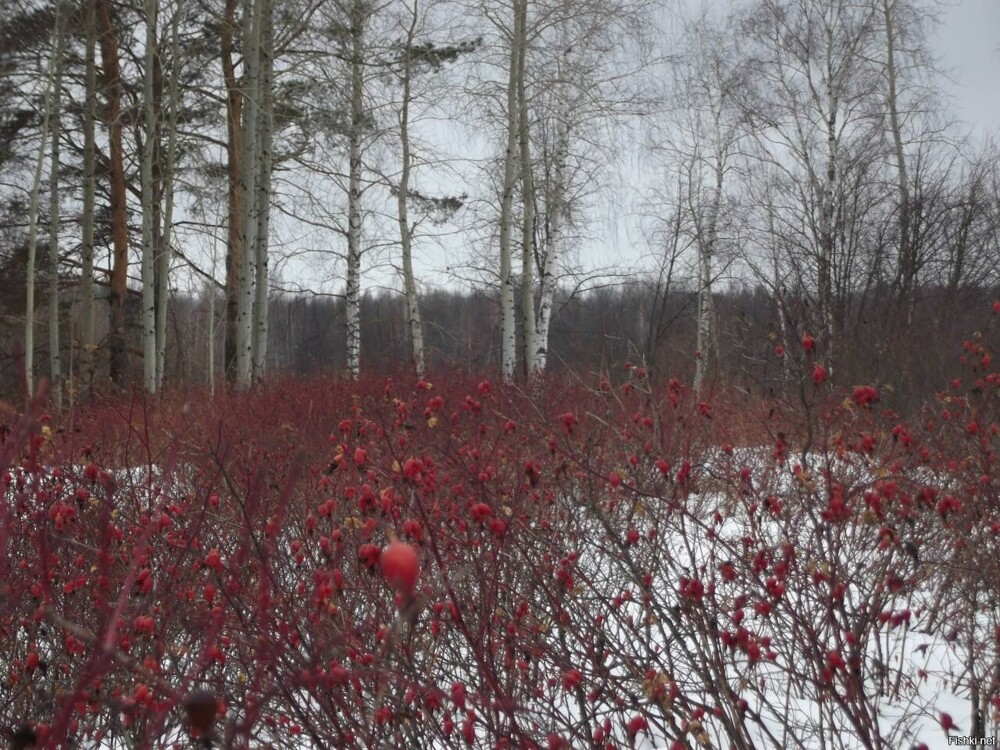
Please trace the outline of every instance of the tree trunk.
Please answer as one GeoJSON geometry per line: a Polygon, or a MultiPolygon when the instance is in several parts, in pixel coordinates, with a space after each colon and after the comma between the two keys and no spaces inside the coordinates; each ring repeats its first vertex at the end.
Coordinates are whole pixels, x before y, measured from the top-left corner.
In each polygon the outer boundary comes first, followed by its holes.
{"type": "Polygon", "coordinates": [[[827,370],[833,375],[835,361],[835,313],[833,301],[833,288],[832,269],[835,248],[834,225],[835,197],[838,152],[837,129],[837,112],[839,105],[839,98],[834,88],[831,56],[833,47],[832,32],[828,32],[830,36],[827,43],[827,111],[826,115],[827,145],[825,178],[822,186],[820,224],[820,243],[818,263],[819,308],[823,329],[822,337],[827,359],[827,370]]]}
{"type": "Polygon", "coordinates": [[[94,224],[96,181],[95,154],[95,130],[97,115],[95,50],[97,42],[96,0],[86,0],[85,98],[84,125],[82,233],[80,294],[81,298],[81,338],[80,377],[84,391],[89,391],[94,377],[96,347],[94,325],[93,267],[94,255],[94,224]]]}
{"type": "Polygon", "coordinates": [[[882,5],[885,25],[886,43],[887,107],[889,114],[891,134],[897,167],[899,254],[900,299],[903,309],[902,319],[907,329],[912,325],[915,311],[916,262],[911,231],[911,205],[907,172],[898,107],[896,80],[897,72],[895,58],[895,36],[893,20],[893,10],[890,0],[883,0],[882,5]]]}
{"type": "Polygon", "coordinates": [[[157,138],[153,88],[153,82],[157,35],[157,0],[145,0],[145,20],[146,26],[143,85],[144,132],[141,159],[142,233],[141,285],[143,373],[143,386],[147,393],[155,393],[157,385],[156,368],[156,316],[154,267],[155,257],[153,225],[155,196],[153,186],[153,173],[154,145],[157,138]]]}
{"type": "Polygon", "coordinates": [[[227,93],[227,154],[228,194],[226,277],[226,298],[224,348],[224,374],[231,381],[235,381],[237,370],[237,329],[239,298],[239,278],[243,255],[243,214],[240,188],[241,178],[242,130],[240,126],[243,102],[242,95],[235,75],[233,38],[237,0],[226,0],[220,33],[222,66],[227,93]]]}
{"type": "Polygon", "coordinates": [[[180,104],[179,81],[183,66],[180,56],[179,29],[184,0],[177,0],[171,24],[171,67],[167,122],[167,149],[164,167],[163,207],[163,225],[161,241],[156,261],[157,296],[156,317],[156,367],[157,389],[161,387],[165,375],[167,314],[169,303],[169,273],[171,258],[172,224],[174,197],[174,180],[177,152],[176,141],[178,112],[180,104]]]}
{"type": "Polygon", "coordinates": [[[113,259],[108,300],[110,312],[109,358],[111,380],[118,385],[124,385],[128,374],[128,357],[126,335],[125,304],[127,291],[128,253],[128,235],[122,116],[121,111],[122,86],[121,81],[117,34],[112,23],[110,0],[97,0],[104,88],[107,98],[105,117],[108,127],[111,232],[113,244],[113,259]]]}
{"type": "Polygon", "coordinates": [[[506,382],[513,379],[516,361],[515,305],[512,272],[511,235],[513,196],[516,172],[518,116],[517,107],[517,81],[520,55],[519,48],[522,36],[519,4],[527,0],[514,0],[514,24],[511,42],[507,91],[507,141],[504,159],[504,175],[501,198],[499,235],[500,253],[501,358],[501,375],[506,382]]]}
{"type": "Polygon", "coordinates": [[[546,206],[547,234],[544,253],[538,265],[539,285],[539,298],[532,368],[532,372],[543,372],[547,365],[548,341],[555,291],[555,272],[563,241],[563,224],[567,210],[566,164],[569,150],[569,107],[566,78],[570,75],[571,65],[569,58],[571,49],[564,23],[560,43],[563,53],[556,86],[557,107],[556,138],[552,177],[546,206]]]}
{"type": "Polygon", "coordinates": [[[521,309],[523,342],[523,363],[526,377],[531,373],[536,347],[536,324],[534,307],[533,268],[535,253],[534,245],[535,195],[530,146],[530,127],[526,94],[527,14],[528,0],[520,0],[515,11],[521,17],[518,24],[520,35],[518,42],[517,98],[519,151],[523,209],[522,236],[521,309]]]}
{"type": "Polygon", "coordinates": [[[425,374],[422,327],[419,304],[412,263],[412,235],[408,220],[408,207],[407,203],[411,165],[411,158],[409,136],[409,107],[411,99],[412,62],[411,53],[418,16],[418,0],[414,0],[411,23],[409,27],[405,45],[402,82],[403,89],[400,116],[400,128],[402,159],[402,167],[397,192],[397,217],[400,234],[403,274],[412,365],[417,378],[422,379],[425,374]]]}
{"type": "Polygon", "coordinates": [[[242,220],[242,255],[239,271],[239,289],[236,337],[236,383],[239,388],[246,389],[251,385],[254,260],[254,238],[257,222],[256,199],[257,145],[257,121],[259,106],[259,77],[262,0],[246,0],[244,12],[243,35],[243,63],[244,67],[242,84],[243,113],[243,139],[241,180],[242,220]]]}
{"type": "Polygon", "coordinates": [[[694,382],[694,391],[700,394],[707,376],[713,370],[716,359],[715,345],[713,340],[714,316],[712,285],[713,280],[712,259],[715,254],[718,234],[718,223],[721,210],[725,169],[725,148],[722,142],[721,123],[721,102],[713,113],[715,177],[704,236],[699,245],[699,272],[700,278],[698,300],[697,355],[694,382]]]}
{"type": "Polygon", "coordinates": [[[363,40],[367,18],[367,11],[362,0],[354,0],[351,16],[351,115],[349,139],[348,249],[346,292],[346,369],[349,377],[356,380],[360,374],[360,290],[362,213],[361,208],[361,138],[364,125],[363,96],[363,40]]]}
{"type": "Polygon", "coordinates": [[[265,373],[268,331],[268,250],[271,189],[271,176],[273,160],[273,55],[272,0],[262,0],[262,25],[260,35],[260,114],[259,151],[257,158],[259,172],[256,187],[256,215],[257,222],[254,247],[255,271],[255,298],[253,312],[252,379],[257,382],[262,381],[265,373]]]}
{"type": "Polygon", "coordinates": [[[66,0],[61,0],[56,7],[56,46],[54,52],[56,62],[52,84],[53,92],[49,123],[51,131],[51,147],[49,181],[49,262],[50,270],[48,310],[49,314],[49,345],[51,396],[57,409],[62,408],[62,367],[60,351],[59,276],[59,216],[60,212],[59,183],[61,107],[62,74],[63,68],[62,60],[66,41],[66,21],[69,10],[66,0]]]}
{"type": "Polygon", "coordinates": [[[25,372],[29,399],[34,393],[34,320],[35,274],[37,243],[37,219],[47,140],[50,131],[49,122],[51,116],[53,84],[59,64],[58,56],[59,22],[57,17],[52,37],[53,47],[49,62],[44,96],[40,140],[36,160],[29,210],[29,233],[27,250],[26,273],[25,348],[25,372]]]}

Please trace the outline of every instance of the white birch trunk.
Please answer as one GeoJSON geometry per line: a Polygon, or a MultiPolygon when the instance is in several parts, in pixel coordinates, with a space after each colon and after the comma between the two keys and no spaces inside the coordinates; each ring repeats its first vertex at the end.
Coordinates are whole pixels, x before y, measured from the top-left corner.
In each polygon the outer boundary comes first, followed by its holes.
{"type": "Polygon", "coordinates": [[[721,208],[726,158],[721,129],[722,101],[713,104],[714,166],[714,182],[704,236],[699,244],[699,277],[697,340],[698,355],[693,386],[696,393],[701,394],[708,373],[712,371],[716,357],[715,344],[713,339],[714,323],[714,313],[712,283],[713,279],[712,262],[716,249],[718,234],[718,224],[721,208]]]}
{"type": "Polygon", "coordinates": [[[83,187],[81,270],[80,294],[81,298],[81,341],[80,376],[84,390],[89,390],[93,382],[96,345],[94,326],[94,305],[93,282],[95,192],[96,186],[95,149],[95,134],[97,114],[96,91],[96,8],[94,0],[86,0],[85,101],[84,122],[83,187]]]}
{"type": "Polygon", "coordinates": [[[404,54],[402,84],[403,88],[400,114],[399,118],[402,156],[402,164],[397,193],[397,217],[400,235],[403,276],[411,354],[411,361],[417,378],[422,379],[425,374],[422,327],[419,304],[412,263],[412,235],[408,220],[408,207],[407,203],[411,164],[411,158],[409,136],[409,107],[411,99],[411,88],[412,66],[411,53],[418,16],[418,0],[413,1],[412,20],[408,30],[404,54]]]}
{"type": "Polygon", "coordinates": [[[345,314],[346,322],[346,370],[349,378],[356,379],[360,376],[360,293],[362,222],[361,197],[361,146],[363,122],[363,39],[366,20],[366,10],[361,0],[354,0],[351,16],[351,118],[349,138],[348,247],[345,314]]]}
{"type": "Polygon", "coordinates": [[[260,46],[260,122],[258,162],[259,172],[257,182],[256,198],[257,223],[254,248],[255,272],[255,298],[253,314],[252,375],[255,382],[262,381],[265,373],[268,331],[268,250],[271,189],[271,175],[273,159],[273,53],[272,0],[263,0],[260,46]]]}
{"type": "Polygon", "coordinates": [[[536,348],[536,324],[534,306],[533,272],[534,252],[535,195],[530,146],[530,127],[526,91],[527,11],[528,0],[521,0],[516,11],[520,17],[519,25],[517,85],[518,133],[523,211],[522,228],[521,310],[523,343],[523,359],[526,376],[532,372],[532,363],[536,348]]]}
{"type": "Polygon", "coordinates": [[[59,34],[57,17],[52,37],[52,53],[49,61],[44,94],[40,140],[36,161],[29,210],[29,231],[26,268],[25,354],[25,370],[28,395],[33,397],[34,391],[34,321],[35,271],[37,244],[37,221],[43,170],[48,141],[52,98],[53,82],[59,62],[58,45],[59,34]]]}
{"type": "Polygon", "coordinates": [[[66,31],[65,27],[68,8],[65,2],[59,2],[56,9],[56,64],[54,74],[52,104],[50,118],[51,144],[49,179],[49,262],[50,269],[49,290],[49,347],[51,396],[57,409],[62,408],[62,367],[60,351],[59,278],[59,217],[60,211],[59,182],[61,107],[62,74],[63,68],[62,61],[65,45],[66,31]]]}
{"type": "Polygon", "coordinates": [[[501,375],[506,382],[513,379],[516,361],[515,299],[512,272],[511,235],[513,196],[516,172],[518,116],[517,109],[517,83],[520,39],[523,35],[520,28],[521,16],[518,5],[527,0],[514,0],[514,25],[511,41],[507,95],[507,141],[504,159],[504,174],[501,198],[499,235],[500,253],[501,358],[501,375]]]}
{"type": "Polygon", "coordinates": [[[156,120],[153,98],[153,69],[155,62],[157,0],[145,0],[145,19],[146,25],[143,88],[144,114],[144,138],[141,162],[142,240],[141,275],[142,290],[141,295],[142,314],[143,386],[148,393],[155,393],[157,386],[156,368],[155,281],[154,273],[155,251],[153,246],[154,196],[152,171],[156,130],[156,120]]]}
{"type": "Polygon", "coordinates": [[[169,110],[167,117],[167,144],[164,183],[164,204],[162,238],[160,251],[156,259],[157,298],[158,302],[156,313],[156,369],[157,389],[161,388],[165,373],[167,316],[169,303],[169,273],[171,258],[172,224],[174,201],[174,176],[176,168],[177,149],[176,145],[177,119],[180,103],[179,80],[183,67],[180,55],[179,33],[180,21],[183,8],[183,0],[177,0],[171,24],[171,54],[172,64],[168,102],[169,110]]]}
{"type": "Polygon", "coordinates": [[[243,251],[240,263],[236,342],[237,367],[236,386],[242,389],[249,388],[251,381],[252,359],[252,331],[254,264],[253,250],[256,221],[255,183],[257,170],[257,145],[258,87],[261,5],[261,0],[246,0],[243,29],[244,51],[243,91],[243,159],[241,175],[241,193],[243,204],[243,251]]]}
{"type": "Polygon", "coordinates": [[[566,191],[566,167],[569,145],[568,77],[570,73],[570,47],[564,23],[560,43],[564,51],[561,62],[556,90],[557,104],[556,140],[553,167],[553,175],[546,208],[548,224],[548,230],[544,254],[539,265],[539,301],[535,334],[535,346],[531,371],[543,372],[547,366],[548,342],[556,285],[555,273],[563,242],[563,224],[567,210],[566,191]]]}
{"type": "Polygon", "coordinates": [[[839,99],[834,87],[831,55],[833,47],[832,31],[828,31],[826,67],[827,89],[826,93],[827,103],[826,123],[827,137],[826,167],[821,198],[819,272],[818,276],[819,286],[820,313],[822,318],[823,336],[827,358],[827,370],[832,376],[834,369],[835,312],[833,303],[832,268],[834,249],[834,206],[837,171],[837,112],[839,105],[839,99]]]}
{"type": "Polygon", "coordinates": [[[702,243],[699,247],[699,282],[697,322],[697,355],[693,387],[696,394],[701,394],[709,365],[711,330],[711,249],[702,243]]]}

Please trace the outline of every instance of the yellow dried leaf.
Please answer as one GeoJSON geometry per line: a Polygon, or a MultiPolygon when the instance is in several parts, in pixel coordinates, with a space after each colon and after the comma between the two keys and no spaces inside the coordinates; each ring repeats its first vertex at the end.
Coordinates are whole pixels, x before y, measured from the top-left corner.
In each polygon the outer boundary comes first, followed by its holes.
{"type": "Polygon", "coordinates": [[[427,421],[427,426],[430,428],[434,428],[439,423],[439,419],[436,417],[430,417],[427,421]]]}

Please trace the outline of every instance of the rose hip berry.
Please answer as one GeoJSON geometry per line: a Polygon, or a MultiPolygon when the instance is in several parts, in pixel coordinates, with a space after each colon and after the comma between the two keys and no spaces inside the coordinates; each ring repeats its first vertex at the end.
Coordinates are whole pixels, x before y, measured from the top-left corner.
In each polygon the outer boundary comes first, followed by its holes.
{"type": "Polygon", "coordinates": [[[388,545],[382,552],[379,560],[382,571],[387,581],[392,588],[406,593],[411,593],[415,586],[419,573],[419,563],[417,553],[411,545],[397,541],[388,545]]]}

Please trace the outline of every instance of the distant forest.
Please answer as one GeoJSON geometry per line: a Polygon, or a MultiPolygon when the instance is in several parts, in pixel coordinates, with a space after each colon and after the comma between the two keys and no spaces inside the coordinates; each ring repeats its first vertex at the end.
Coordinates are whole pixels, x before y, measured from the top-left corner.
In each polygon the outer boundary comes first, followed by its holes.
{"type": "MultiPolygon", "coordinates": [[[[997,343],[999,333],[990,324],[995,291],[971,288],[954,293],[942,288],[921,288],[914,327],[907,333],[888,294],[873,293],[848,301],[844,311],[843,332],[833,383],[845,387],[863,383],[879,384],[884,401],[904,413],[916,408],[931,393],[946,388],[958,368],[964,341],[982,335],[997,343]]],[[[593,381],[596,375],[622,379],[626,362],[647,367],[654,379],[676,377],[690,385],[697,362],[696,292],[679,290],[664,295],[651,280],[638,280],[577,295],[559,295],[551,332],[549,370],[554,376],[593,381]]],[[[801,343],[784,335],[772,295],[760,287],[717,294],[715,301],[717,350],[721,353],[705,389],[736,387],[748,395],[793,396],[801,379],[809,380],[801,356],[801,343]]],[[[450,372],[487,373],[499,371],[499,306],[493,293],[438,290],[420,297],[424,320],[428,377],[446,377],[450,372]]],[[[267,369],[276,377],[345,372],[344,300],[308,295],[274,297],[271,301],[267,369]]],[[[223,298],[216,298],[214,325],[208,296],[178,296],[170,302],[166,382],[176,384],[206,384],[210,377],[209,331],[214,327],[214,378],[223,382],[224,352],[223,298]]],[[[362,369],[369,376],[412,372],[405,299],[396,293],[364,293],[361,305],[362,369]]],[[[13,345],[20,332],[6,323],[2,330],[5,355],[2,363],[3,393],[11,401],[20,386],[13,345]]],[[[792,317],[785,323],[808,334],[812,315],[808,300],[788,298],[792,317]]],[[[137,323],[129,327],[130,378],[139,379],[141,332],[137,323]]],[[[138,313],[138,295],[131,295],[127,308],[133,321],[138,313]]],[[[4,298],[2,311],[5,322],[16,318],[4,298]]],[[[38,355],[47,356],[43,342],[38,355]]]]}

